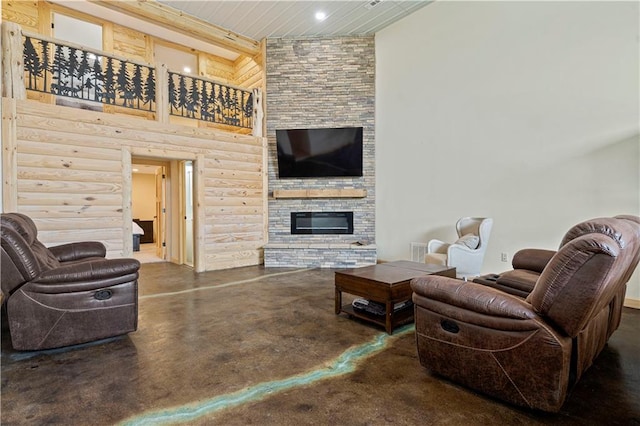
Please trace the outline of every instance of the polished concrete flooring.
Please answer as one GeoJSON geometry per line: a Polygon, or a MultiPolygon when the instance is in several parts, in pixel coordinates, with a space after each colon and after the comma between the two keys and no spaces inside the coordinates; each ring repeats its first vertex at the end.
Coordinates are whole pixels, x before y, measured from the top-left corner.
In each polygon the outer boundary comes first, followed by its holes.
{"type": "Polygon", "coordinates": [[[13,352],[4,320],[2,334],[1,425],[108,425],[112,424],[277,425],[487,425],[508,424],[531,425],[640,425],[640,311],[625,308],[622,323],[599,358],[576,386],[559,414],[547,414],[514,407],[475,393],[429,373],[418,364],[412,324],[389,336],[380,328],[334,314],[333,270],[323,269],[290,269],[250,267],[196,274],[189,268],[165,263],[142,264],[139,286],[139,330],[126,336],[76,347],[38,352],[13,352]]]}

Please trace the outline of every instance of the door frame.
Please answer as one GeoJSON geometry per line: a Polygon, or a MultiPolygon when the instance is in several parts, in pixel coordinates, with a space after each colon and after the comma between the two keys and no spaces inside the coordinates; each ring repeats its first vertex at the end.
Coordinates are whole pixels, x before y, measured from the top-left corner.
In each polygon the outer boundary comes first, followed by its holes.
{"type": "MultiPolygon", "coordinates": [[[[130,147],[127,154],[123,154],[123,170],[129,170],[129,178],[125,180],[123,191],[129,195],[127,199],[131,199],[131,174],[132,163],[141,164],[158,164],[167,166],[167,196],[165,203],[167,210],[167,225],[165,229],[165,236],[167,255],[167,260],[173,263],[181,264],[181,238],[172,238],[172,231],[173,227],[181,228],[183,220],[180,220],[179,211],[172,212],[172,207],[180,197],[179,172],[178,165],[182,159],[192,161],[193,167],[193,181],[192,185],[193,193],[193,267],[196,272],[204,272],[206,264],[204,245],[204,225],[205,221],[204,196],[204,168],[205,160],[203,154],[173,151],[169,153],[164,150],[130,147]]],[[[131,220],[131,205],[128,209],[129,222],[131,220]]],[[[182,231],[178,231],[179,236],[182,231]]]]}
{"type": "Polygon", "coordinates": [[[194,257],[194,250],[195,242],[193,232],[194,225],[193,218],[194,214],[193,191],[193,160],[180,160],[177,166],[179,175],[178,179],[179,191],[179,199],[180,235],[179,234],[180,244],[179,258],[181,264],[193,267],[194,257]],[[191,263],[187,259],[188,243],[187,232],[188,234],[187,217],[187,192],[186,169],[186,163],[191,161],[191,186],[190,190],[192,195],[191,222],[192,220],[191,229],[192,236],[191,241],[191,263]]]}
{"type": "Polygon", "coordinates": [[[171,193],[167,191],[167,183],[169,179],[170,166],[168,164],[158,166],[155,172],[155,211],[154,222],[156,225],[154,229],[156,240],[156,255],[165,261],[167,258],[167,235],[171,235],[167,231],[167,223],[172,224],[171,220],[167,221],[167,217],[172,210],[167,211],[167,207],[170,203],[171,193]]]}

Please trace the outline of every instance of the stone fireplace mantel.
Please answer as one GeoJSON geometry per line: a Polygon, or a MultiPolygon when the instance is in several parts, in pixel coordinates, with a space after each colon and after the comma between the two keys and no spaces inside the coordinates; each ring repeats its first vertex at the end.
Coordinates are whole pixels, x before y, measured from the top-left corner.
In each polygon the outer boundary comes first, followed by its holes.
{"type": "Polygon", "coordinates": [[[339,189],[338,187],[333,189],[304,189],[282,190],[273,190],[273,198],[280,199],[293,199],[316,198],[363,198],[367,196],[367,189],[345,188],[339,189]]]}

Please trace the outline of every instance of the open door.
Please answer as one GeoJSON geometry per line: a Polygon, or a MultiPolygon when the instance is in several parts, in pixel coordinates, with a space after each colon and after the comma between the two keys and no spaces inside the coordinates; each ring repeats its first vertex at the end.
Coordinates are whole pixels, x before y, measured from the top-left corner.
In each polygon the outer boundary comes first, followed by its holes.
{"type": "Polygon", "coordinates": [[[166,217],[166,166],[162,166],[157,169],[155,174],[156,190],[155,198],[156,202],[156,207],[155,224],[154,228],[156,233],[156,255],[162,259],[166,260],[166,241],[165,237],[166,217]]]}
{"type": "Polygon", "coordinates": [[[182,253],[184,254],[182,262],[187,265],[193,267],[194,263],[193,214],[193,161],[181,161],[182,186],[182,202],[181,209],[183,214],[182,229],[182,239],[183,248],[182,253]]]}

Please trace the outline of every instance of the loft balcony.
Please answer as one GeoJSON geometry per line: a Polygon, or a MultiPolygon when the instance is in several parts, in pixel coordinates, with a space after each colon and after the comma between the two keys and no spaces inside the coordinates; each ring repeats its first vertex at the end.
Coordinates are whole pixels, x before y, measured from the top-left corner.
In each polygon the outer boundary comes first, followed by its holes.
{"type": "Polygon", "coordinates": [[[5,57],[14,59],[7,61],[4,84],[11,92],[11,97],[19,99],[36,99],[49,103],[114,113],[125,113],[165,123],[172,122],[173,117],[203,122],[228,131],[260,136],[262,127],[261,89],[248,89],[227,84],[206,78],[187,74],[168,69],[164,65],[139,62],[109,53],[87,48],[40,35],[22,31],[16,23],[5,23],[10,29],[4,32],[11,38],[5,42],[5,57]]]}

